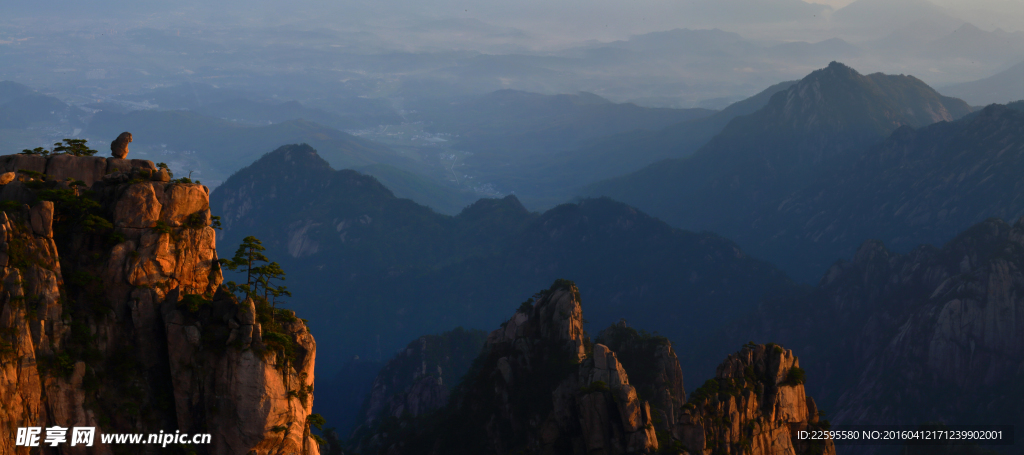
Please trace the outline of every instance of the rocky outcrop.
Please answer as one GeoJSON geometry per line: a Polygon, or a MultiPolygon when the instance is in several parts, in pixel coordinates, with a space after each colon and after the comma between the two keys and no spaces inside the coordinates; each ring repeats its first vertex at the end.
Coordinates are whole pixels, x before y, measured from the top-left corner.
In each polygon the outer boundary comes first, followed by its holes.
{"type": "MultiPolygon", "coordinates": [[[[222,280],[208,204],[208,188],[197,184],[173,183],[150,162],[61,155],[46,157],[20,155],[0,157],[0,167],[17,175],[0,188],[0,306],[0,356],[0,394],[6,402],[0,414],[0,454],[29,452],[12,446],[18,426],[96,426],[98,433],[211,433],[213,444],[190,447],[199,453],[236,454],[319,453],[310,436],[306,420],[311,411],[315,344],[304,324],[293,316],[275,319],[252,304],[240,305],[230,294],[218,290],[222,280]]],[[[94,447],[60,447],[61,453],[110,453],[98,440],[94,447]]],[[[139,454],[158,450],[143,448],[139,454]]]]}
{"type": "Polygon", "coordinates": [[[15,179],[15,171],[45,174],[49,180],[56,182],[72,183],[79,181],[82,188],[89,188],[105,179],[115,178],[120,182],[142,179],[166,182],[170,181],[170,174],[165,169],[159,169],[150,161],[107,158],[89,156],[81,157],[65,154],[46,156],[19,154],[0,156],[0,184],[3,188],[0,192],[0,200],[17,200],[28,204],[35,200],[35,196],[25,188],[22,182],[15,179]]]}
{"type": "Polygon", "coordinates": [[[425,418],[409,422],[397,432],[375,434],[380,453],[499,453],[592,454],[649,453],[657,449],[658,441],[653,427],[649,404],[638,396],[616,354],[600,344],[592,346],[584,331],[578,290],[572,282],[560,279],[550,289],[543,291],[524,304],[512,318],[488,336],[484,349],[445,408],[425,418]]]}
{"type": "Polygon", "coordinates": [[[497,412],[486,419],[486,431],[492,442],[491,452],[499,453],[513,452],[516,447],[534,453],[632,453],[653,451],[658,445],[651,423],[649,405],[638,398],[615,354],[602,345],[593,345],[593,354],[588,357],[579,292],[574,283],[559,280],[548,290],[538,295],[534,305],[526,305],[499,329],[489,335],[485,349],[486,357],[480,374],[492,383],[497,412]]]}
{"type": "Polygon", "coordinates": [[[128,132],[123,132],[113,141],[112,141],[110,146],[112,157],[119,159],[125,159],[129,152],[128,144],[132,142],[132,135],[128,132]]]}
{"type": "Polygon", "coordinates": [[[290,312],[285,312],[277,330],[291,341],[292,353],[264,343],[262,325],[256,319],[257,310],[251,299],[239,304],[229,293],[221,292],[206,307],[194,312],[171,303],[174,299],[165,300],[161,310],[165,326],[171,371],[178,428],[206,428],[213,436],[209,453],[242,454],[319,453],[317,445],[311,440],[306,420],[312,411],[312,389],[315,361],[315,342],[303,323],[290,312]]]}
{"type": "Polygon", "coordinates": [[[667,338],[634,329],[626,324],[626,320],[620,320],[618,323],[602,331],[595,341],[604,344],[617,353],[626,370],[630,372],[631,382],[641,397],[650,402],[655,430],[663,434],[663,440],[672,432],[677,423],[679,411],[686,401],[686,395],[680,363],[671,343],[667,338]]]}
{"type": "MultiPolygon", "coordinates": [[[[658,449],[658,443],[653,426],[649,403],[640,399],[635,388],[629,382],[629,378],[614,352],[600,343],[593,346],[592,361],[585,362],[579,374],[582,395],[578,395],[579,422],[583,435],[585,453],[645,453],[658,449]]],[[[566,390],[562,389],[562,399],[566,400],[566,390]]]]}
{"type": "Polygon", "coordinates": [[[513,317],[489,335],[483,350],[444,408],[413,418],[396,419],[361,437],[360,453],[411,454],[618,454],[663,453],[699,455],[722,454],[790,455],[836,454],[832,444],[807,445],[795,439],[796,431],[825,428],[814,401],[805,395],[803,371],[793,353],[775,345],[748,345],[719,365],[716,376],[686,400],[679,361],[668,339],[628,327],[623,321],[601,332],[595,344],[584,333],[579,293],[572,282],[561,280],[522,304],[513,317]]]}
{"type": "Polygon", "coordinates": [[[806,396],[803,384],[804,373],[792,351],[776,345],[761,345],[747,344],[740,352],[730,355],[717,369],[716,376],[695,391],[692,398],[682,409],[674,434],[686,451],[693,454],[746,454],[759,455],[782,454],[836,454],[831,440],[812,445],[796,438],[797,431],[820,429],[819,414],[813,399],[806,396]]]}
{"type": "MultiPolygon", "coordinates": [[[[895,255],[878,242],[867,242],[851,263],[837,264],[822,281],[833,299],[841,297],[861,308],[870,318],[852,320],[850,325],[842,328],[847,340],[870,337],[872,341],[853,344],[854,381],[838,401],[835,419],[848,423],[881,422],[923,422],[1019,424],[1023,421],[1015,404],[1024,348],[1024,218],[1011,225],[993,218],[964,232],[941,249],[922,247],[905,255],[895,255]],[[956,396],[943,400],[933,399],[944,390],[958,390],[956,396]],[[852,286],[851,280],[862,280],[858,290],[852,286]],[[894,397],[898,397],[901,406],[890,405],[894,397]]],[[[838,308],[832,303],[833,311],[848,312],[849,308],[838,308]]]]}
{"type": "Polygon", "coordinates": [[[360,414],[360,425],[353,431],[352,448],[356,453],[372,453],[379,448],[379,439],[374,439],[380,427],[394,421],[409,420],[436,410],[446,405],[449,401],[451,390],[469,369],[473,360],[479,355],[487,336],[487,332],[459,328],[441,334],[423,336],[411,343],[384,366],[377,375],[360,414]]]}
{"type": "MultiPolygon", "coordinates": [[[[0,277],[2,281],[0,325],[3,329],[0,347],[0,392],[4,405],[0,410],[0,419],[4,424],[4,437],[0,438],[0,453],[7,454],[19,453],[14,446],[16,439],[12,428],[40,425],[53,412],[44,405],[49,390],[53,397],[61,403],[53,409],[65,419],[73,416],[87,418],[74,396],[68,401],[62,392],[80,384],[83,377],[77,364],[67,365],[72,369],[70,377],[48,377],[39,373],[40,359],[52,359],[69,329],[61,318],[62,309],[59,287],[63,282],[53,239],[33,229],[26,216],[11,217],[0,211],[0,277]]],[[[41,204],[33,211],[38,214],[47,210],[52,215],[53,204],[41,204]]],[[[28,453],[27,448],[22,448],[20,453],[28,453]]]]}

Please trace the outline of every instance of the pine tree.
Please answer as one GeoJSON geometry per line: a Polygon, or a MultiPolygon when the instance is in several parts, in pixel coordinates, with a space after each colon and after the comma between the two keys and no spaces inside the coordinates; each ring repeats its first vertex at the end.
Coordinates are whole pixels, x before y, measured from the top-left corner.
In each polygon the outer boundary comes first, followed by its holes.
{"type": "Polygon", "coordinates": [[[99,152],[88,147],[86,139],[71,139],[65,138],[62,142],[54,143],[53,149],[49,150],[39,147],[30,150],[25,148],[20,154],[47,156],[65,154],[76,156],[92,156],[99,152]]]}
{"type": "Polygon", "coordinates": [[[273,318],[280,298],[291,295],[286,286],[277,284],[285,279],[285,272],[277,262],[271,262],[263,253],[265,249],[260,240],[253,236],[244,237],[242,242],[231,259],[220,259],[221,264],[230,270],[239,272],[244,271],[246,275],[246,281],[242,285],[230,280],[226,285],[230,291],[244,293],[247,298],[251,298],[270,304],[272,308],[271,318],[273,318]]]}
{"type": "Polygon", "coordinates": [[[245,284],[239,285],[233,282],[228,282],[228,286],[234,291],[238,290],[244,292],[248,297],[252,297],[256,292],[256,287],[258,283],[254,279],[261,263],[270,263],[269,259],[262,253],[265,249],[260,240],[253,236],[245,237],[235,253],[232,259],[220,259],[221,264],[233,271],[245,270],[246,276],[245,284]]]}

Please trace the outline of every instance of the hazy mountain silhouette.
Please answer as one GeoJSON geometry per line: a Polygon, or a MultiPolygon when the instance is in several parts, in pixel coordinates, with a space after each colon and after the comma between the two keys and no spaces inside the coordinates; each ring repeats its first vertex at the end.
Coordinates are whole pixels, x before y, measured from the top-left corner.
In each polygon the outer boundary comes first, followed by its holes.
{"type": "Polygon", "coordinates": [[[599,180],[610,178],[638,170],[652,163],[669,158],[682,158],[690,155],[714,137],[734,118],[752,113],[762,108],[774,94],[787,89],[798,81],[788,81],[774,85],[751,97],[732,104],[720,111],[706,117],[679,123],[654,131],[639,130],[616,134],[593,140],[579,149],[552,160],[550,164],[546,163],[532,166],[543,170],[542,175],[546,176],[545,187],[564,200],[571,196],[582,187],[599,180]]]}
{"type": "MultiPolygon", "coordinates": [[[[794,192],[802,190],[820,173],[856,161],[867,147],[880,141],[902,125],[920,127],[939,121],[956,119],[971,111],[964,101],[941,96],[921,81],[909,76],[861,75],[849,67],[835,62],[826,68],[814,72],[786,91],[775,94],[764,108],[750,115],[736,118],[718,135],[689,158],[662,161],[632,174],[594,185],[584,194],[609,196],[633,204],[674,225],[690,229],[709,230],[730,236],[755,251],[760,243],[760,211],[767,207],[775,207],[794,192]]],[[[799,275],[803,279],[820,274],[820,270],[808,271],[804,268],[799,275]]]]}
{"type": "Polygon", "coordinates": [[[941,89],[943,93],[963,99],[973,105],[985,105],[995,103],[1005,103],[1013,101],[1024,100],[1024,60],[1017,64],[992,76],[980,80],[947,86],[941,89]]]}
{"type": "MultiPolygon", "coordinates": [[[[838,27],[850,30],[868,31],[888,33],[906,29],[909,24],[926,24],[933,28],[932,33],[944,33],[948,27],[956,27],[963,23],[962,20],[952,17],[936,5],[926,0],[857,0],[833,12],[832,19],[838,27]]],[[[923,37],[927,35],[916,34],[923,37]]]]}
{"type": "MultiPolygon", "coordinates": [[[[0,86],[0,128],[21,129],[32,127],[51,127],[61,125],[73,127],[83,127],[86,113],[77,107],[69,105],[57,98],[40,93],[24,85],[10,81],[1,81],[0,86]]],[[[4,153],[15,153],[21,150],[8,150],[4,153]]]]}

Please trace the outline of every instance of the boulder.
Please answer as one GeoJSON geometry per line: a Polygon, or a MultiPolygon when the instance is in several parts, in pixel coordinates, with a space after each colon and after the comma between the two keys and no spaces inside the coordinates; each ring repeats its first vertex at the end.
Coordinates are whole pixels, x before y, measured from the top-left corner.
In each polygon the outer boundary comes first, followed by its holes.
{"type": "Polygon", "coordinates": [[[125,159],[129,151],[128,144],[132,142],[132,135],[128,132],[123,132],[110,144],[112,157],[119,159],[125,159]]]}

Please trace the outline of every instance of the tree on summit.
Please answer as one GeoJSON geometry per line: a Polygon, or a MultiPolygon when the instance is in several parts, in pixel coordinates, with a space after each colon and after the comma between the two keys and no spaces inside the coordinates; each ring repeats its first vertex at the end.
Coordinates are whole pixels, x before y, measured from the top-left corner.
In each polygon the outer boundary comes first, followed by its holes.
{"type": "Polygon", "coordinates": [[[33,155],[48,156],[66,154],[76,156],[92,156],[99,152],[90,148],[86,145],[87,139],[72,139],[64,138],[63,142],[53,143],[53,150],[47,150],[42,147],[38,147],[34,149],[24,149],[20,154],[33,155]]]}
{"type": "Polygon", "coordinates": [[[285,280],[285,273],[277,262],[271,262],[264,254],[265,249],[260,240],[253,236],[246,236],[231,259],[221,259],[220,263],[230,270],[246,273],[246,280],[242,285],[229,280],[226,285],[231,292],[242,293],[247,297],[271,305],[273,310],[271,316],[276,310],[276,305],[279,298],[291,295],[286,286],[275,284],[285,280]]]}

